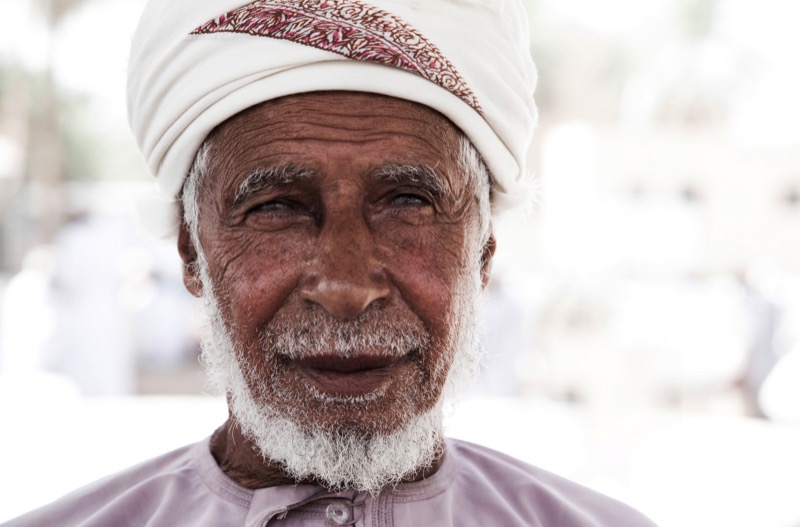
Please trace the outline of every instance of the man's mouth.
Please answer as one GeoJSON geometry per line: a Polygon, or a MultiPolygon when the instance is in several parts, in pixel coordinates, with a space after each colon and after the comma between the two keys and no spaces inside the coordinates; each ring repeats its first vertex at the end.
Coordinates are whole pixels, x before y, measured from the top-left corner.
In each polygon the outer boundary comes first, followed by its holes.
{"type": "Polygon", "coordinates": [[[341,356],[325,355],[292,360],[293,364],[311,380],[319,391],[333,395],[355,396],[362,395],[377,391],[389,383],[392,377],[403,364],[409,362],[403,357],[391,357],[367,355],[348,358],[342,358],[341,356]]]}

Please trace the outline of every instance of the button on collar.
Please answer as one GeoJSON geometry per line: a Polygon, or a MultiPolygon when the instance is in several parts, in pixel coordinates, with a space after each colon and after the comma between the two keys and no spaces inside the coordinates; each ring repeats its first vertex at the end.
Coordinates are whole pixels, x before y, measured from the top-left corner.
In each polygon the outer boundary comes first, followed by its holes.
{"type": "Polygon", "coordinates": [[[326,509],[326,518],[331,521],[333,525],[345,525],[353,523],[353,512],[351,507],[347,501],[341,500],[336,500],[329,504],[326,509]]]}

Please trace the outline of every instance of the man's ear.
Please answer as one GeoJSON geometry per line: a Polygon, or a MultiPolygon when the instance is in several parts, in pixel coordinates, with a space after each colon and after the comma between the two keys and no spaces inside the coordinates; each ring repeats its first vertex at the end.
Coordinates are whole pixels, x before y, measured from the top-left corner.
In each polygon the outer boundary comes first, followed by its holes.
{"type": "Polygon", "coordinates": [[[186,288],[193,296],[198,297],[202,296],[203,290],[198,268],[197,251],[194,244],[188,227],[185,222],[181,222],[177,243],[179,254],[183,262],[183,281],[186,288]]]}
{"type": "Polygon", "coordinates": [[[481,275],[482,287],[485,289],[489,283],[491,270],[491,264],[496,248],[496,241],[494,235],[490,234],[489,238],[483,248],[481,259],[481,275]]]}

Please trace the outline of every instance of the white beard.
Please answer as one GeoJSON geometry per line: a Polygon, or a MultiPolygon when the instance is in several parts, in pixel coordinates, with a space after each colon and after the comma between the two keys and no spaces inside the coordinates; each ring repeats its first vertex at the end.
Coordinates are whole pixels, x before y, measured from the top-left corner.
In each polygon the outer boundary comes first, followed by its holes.
{"type": "MultiPolygon", "coordinates": [[[[245,435],[255,444],[264,458],[279,463],[288,476],[298,481],[311,477],[332,491],[348,489],[376,493],[388,486],[393,486],[434,462],[440,454],[443,446],[443,420],[446,401],[451,401],[459,389],[475,376],[480,358],[478,319],[481,285],[478,271],[462,279],[462,291],[456,304],[449,346],[455,346],[454,359],[449,372],[443,394],[431,409],[416,415],[406,416],[404,424],[389,434],[363,434],[356,430],[324,428],[289,414],[274,405],[257,400],[250,388],[237,358],[246,356],[237,351],[219,308],[205,265],[205,258],[200,257],[200,270],[204,293],[204,310],[209,326],[202,344],[202,357],[213,385],[228,396],[231,411],[245,435]]],[[[363,398],[353,398],[352,402],[365,403],[363,398]]],[[[316,398],[324,405],[324,394],[316,398]]],[[[270,382],[267,378],[256,382],[270,382]]]]}

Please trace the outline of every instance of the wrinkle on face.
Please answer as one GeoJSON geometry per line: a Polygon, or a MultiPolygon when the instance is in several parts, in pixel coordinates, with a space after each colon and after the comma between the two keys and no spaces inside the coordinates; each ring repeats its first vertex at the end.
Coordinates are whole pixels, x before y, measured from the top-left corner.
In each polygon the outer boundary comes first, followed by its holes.
{"type": "Polygon", "coordinates": [[[476,273],[480,253],[476,198],[458,167],[459,131],[440,114],[414,103],[375,95],[336,93],[316,93],[276,100],[251,108],[227,121],[214,132],[210,155],[210,178],[201,186],[199,236],[206,253],[210,278],[219,299],[221,313],[252,372],[248,382],[260,398],[293,407],[318,424],[346,422],[373,430],[389,430],[400,425],[391,415],[398,405],[406,407],[405,416],[432,408],[440,396],[458,341],[456,317],[465,275],[476,273]],[[308,315],[309,303],[326,308],[312,296],[302,296],[303,288],[314,290],[317,281],[329,287],[318,298],[351,288],[383,287],[376,299],[364,305],[388,322],[417,320],[431,338],[426,354],[412,357],[413,367],[394,380],[395,389],[373,396],[354,414],[324,394],[262,344],[272,324],[285,319],[313,325],[308,315]],[[394,198],[423,187],[423,176],[433,181],[426,184],[433,203],[430,209],[394,198]],[[293,180],[270,185],[263,173],[289,166],[305,175],[301,184],[293,180]],[[393,182],[382,176],[399,168],[417,167],[417,174],[402,174],[393,182]]]}
{"type": "Polygon", "coordinates": [[[189,289],[202,297],[214,329],[203,343],[203,356],[216,383],[227,394],[232,416],[225,429],[228,441],[211,442],[213,454],[225,472],[250,489],[311,479],[332,488],[375,490],[434,472],[441,451],[443,394],[451,392],[477,365],[477,302],[481,286],[483,243],[475,190],[461,171],[458,130],[440,114],[413,103],[380,96],[337,92],[293,96],[249,109],[218,128],[208,142],[211,159],[200,188],[200,197],[186,217],[200,216],[192,235],[198,251],[186,246],[187,230],[182,230],[184,262],[202,279],[203,287],[189,289]],[[316,383],[303,367],[304,360],[338,361],[391,356],[376,388],[352,396],[316,383]],[[253,173],[290,164],[314,174],[300,182],[270,185],[244,183],[253,173]],[[428,167],[435,184],[422,185],[407,173],[396,181],[378,176],[392,167],[428,167]],[[335,303],[352,296],[345,310],[335,303]],[[235,205],[244,185],[248,196],[235,205]]]}

